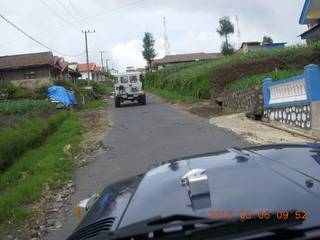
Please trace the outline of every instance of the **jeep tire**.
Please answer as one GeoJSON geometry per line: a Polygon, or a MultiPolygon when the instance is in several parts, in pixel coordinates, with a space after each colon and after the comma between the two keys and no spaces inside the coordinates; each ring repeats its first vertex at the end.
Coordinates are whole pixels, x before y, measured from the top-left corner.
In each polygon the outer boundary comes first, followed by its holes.
{"type": "Polygon", "coordinates": [[[115,107],[117,108],[121,107],[120,100],[121,99],[115,96],[114,98],[115,102],[115,107]]]}
{"type": "Polygon", "coordinates": [[[146,96],[144,95],[140,97],[139,101],[140,105],[146,105],[146,96]]]}

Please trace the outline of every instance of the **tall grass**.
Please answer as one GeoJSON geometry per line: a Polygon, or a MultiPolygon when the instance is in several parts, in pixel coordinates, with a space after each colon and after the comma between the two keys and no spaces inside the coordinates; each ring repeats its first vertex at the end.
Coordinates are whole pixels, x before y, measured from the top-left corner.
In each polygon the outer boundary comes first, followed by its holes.
{"type": "Polygon", "coordinates": [[[33,109],[55,109],[55,104],[48,101],[38,100],[32,100],[24,99],[26,100],[12,101],[4,102],[0,102],[0,113],[6,115],[14,114],[19,113],[25,113],[33,109]]]}
{"type": "Polygon", "coordinates": [[[0,175],[0,225],[8,224],[10,222],[18,223],[32,216],[32,210],[25,207],[26,205],[31,203],[41,196],[44,184],[48,184],[52,190],[61,187],[64,181],[70,178],[72,172],[75,167],[75,162],[69,157],[80,152],[79,144],[81,137],[82,125],[78,122],[82,115],[74,113],[67,118],[59,127],[55,134],[45,139],[44,144],[39,148],[33,149],[27,152],[22,156],[5,172],[0,175]],[[71,146],[67,152],[63,151],[66,145],[71,146]]]}
{"type": "Polygon", "coordinates": [[[53,115],[46,119],[40,119],[36,118],[30,119],[22,119],[19,126],[13,129],[8,129],[2,132],[0,136],[0,173],[2,172],[12,165],[16,159],[29,150],[29,149],[37,147],[42,145],[46,138],[51,134],[58,129],[59,125],[68,117],[69,113],[66,111],[62,111],[58,114],[53,115]]]}
{"type": "MultiPolygon", "coordinates": [[[[148,73],[146,77],[146,89],[153,88],[168,91],[185,96],[190,96],[200,98],[214,98],[220,95],[227,86],[228,89],[245,87],[251,84],[262,80],[267,77],[276,78],[288,78],[286,77],[297,75],[294,71],[287,74],[282,70],[288,70],[303,69],[303,67],[311,63],[320,64],[320,45],[316,44],[311,46],[301,45],[294,46],[269,50],[263,50],[241,54],[237,54],[219,59],[215,60],[203,61],[176,65],[159,70],[154,73],[148,73]],[[276,69],[279,70],[277,74],[268,74],[276,69]],[[232,83],[237,81],[242,78],[246,79],[232,85],[232,83]]],[[[296,73],[301,74],[299,70],[296,73]]]]}
{"type": "Polygon", "coordinates": [[[284,70],[280,71],[276,71],[264,74],[260,74],[248,77],[241,78],[238,80],[229,84],[225,87],[225,90],[231,90],[235,91],[236,90],[254,85],[262,84],[262,81],[267,78],[272,78],[274,82],[275,81],[281,80],[295,76],[300,75],[304,73],[304,70],[284,70]]]}
{"type": "Polygon", "coordinates": [[[156,89],[165,90],[179,95],[191,97],[196,98],[209,98],[210,96],[209,90],[211,83],[210,75],[207,70],[210,65],[211,67],[213,61],[206,61],[205,63],[201,63],[197,62],[195,63],[181,64],[183,65],[169,67],[152,74],[147,74],[145,84],[146,82],[146,89],[156,89]]]}

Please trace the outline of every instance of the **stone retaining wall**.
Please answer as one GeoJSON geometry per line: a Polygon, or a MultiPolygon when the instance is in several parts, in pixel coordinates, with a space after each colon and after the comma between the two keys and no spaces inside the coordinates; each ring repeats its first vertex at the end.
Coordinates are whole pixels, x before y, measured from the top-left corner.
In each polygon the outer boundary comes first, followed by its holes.
{"type": "Polygon", "coordinates": [[[263,108],[263,99],[262,86],[251,86],[246,88],[240,89],[236,91],[226,91],[223,93],[222,102],[223,100],[222,106],[225,107],[231,108],[240,111],[249,111],[263,108]]]}

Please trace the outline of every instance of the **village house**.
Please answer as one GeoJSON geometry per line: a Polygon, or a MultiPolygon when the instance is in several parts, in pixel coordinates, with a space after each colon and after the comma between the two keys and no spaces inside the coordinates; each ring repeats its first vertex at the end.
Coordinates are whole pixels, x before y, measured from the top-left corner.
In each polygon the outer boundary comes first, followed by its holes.
{"type": "Polygon", "coordinates": [[[101,67],[97,67],[95,63],[89,63],[89,71],[88,70],[87,64],[86,63],[84,64],[78,64],[78,70],[82,76],[81,78],[84,79],[88,79],[89,77],[91,81],[102,81],[101,74],[102,76],[101,67]],[[88,72],[89,72],[89,76],[88,77],[88,72]]]}
{"type": "Polygon", "coordinates": [[[260,50],[264,49],[265,50],[269,50],[277,48],[281,48],[285,47],[286,42],[276,43],[262,43],[257,41],[254,41],[250,42],[243,42],[241,45],[240,49],[237,50],[236,53],[245,53],[260,50]]]}
{"type": "Polygon", "coordinates": [[[308,28],[309,29],[300,35],[301,39],[313,39],[319,41],[320,39],[320,24],[319,26],[320,18],[320,11],[319,13],[320,6],[320,2],[315,0],[306,0],[300,16],[299,23],[302,24],[306,24],[308,28]]]}
{"type": "Polygon", "coordinates": [[[50,85],[52,80],[53,79],[62,78],[63,74],[67,74],[68,69],[66,65],[61,66],[58,56],[53,56],[52,52],[41,52],[39,53],[34,53],[17,55],[7,56],[0,56],[0,82],[10,82],[17,86],[32,88],[36,88],[42,85],[50,85]]]}

